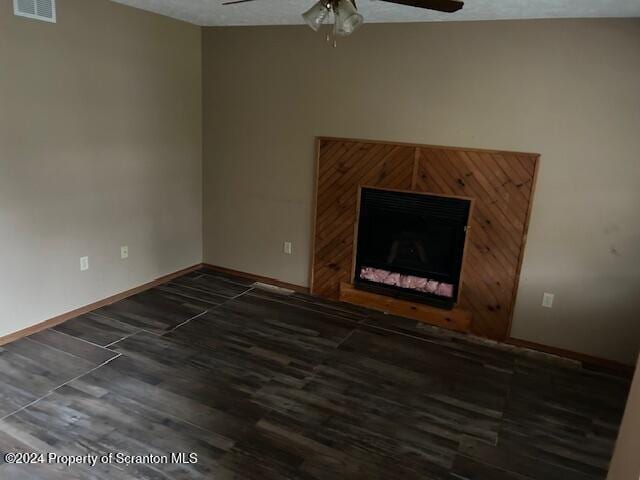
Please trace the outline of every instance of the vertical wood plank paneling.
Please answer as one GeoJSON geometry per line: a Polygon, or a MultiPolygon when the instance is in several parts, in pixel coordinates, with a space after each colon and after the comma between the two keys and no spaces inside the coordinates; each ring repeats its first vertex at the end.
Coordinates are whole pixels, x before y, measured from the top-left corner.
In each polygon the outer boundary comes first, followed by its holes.
{"type": "Polygon", "coordinates": [[[312,293],[329,298],[337,299],[340,282],[350,281],[354,251],[354,231],[357,213],[358,189],[361,185],[471,197],[475,199],[470,234],[465,256],[463,284],[459,305],[473,312],[472,332],[486,337],[504,339],[508,336],[529,217],[539,155],[533,154],[341,139],[319,138],[318,148],[314,228],[312,251],[311,286],[312,293]]]}

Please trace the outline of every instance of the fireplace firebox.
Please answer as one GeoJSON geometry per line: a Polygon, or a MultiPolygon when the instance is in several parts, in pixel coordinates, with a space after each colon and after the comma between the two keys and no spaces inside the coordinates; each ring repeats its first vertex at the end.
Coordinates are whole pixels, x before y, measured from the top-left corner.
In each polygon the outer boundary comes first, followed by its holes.
{"type": "Polygon", "coordinates": [[[462,264],[465,244],[472,204],[471,199],[466,198],[362,187],[360,191],[360,199],[354,275],[354,287],[372,292],[423,303],[451,310],[457,301],[460,288],[462,264]]]}

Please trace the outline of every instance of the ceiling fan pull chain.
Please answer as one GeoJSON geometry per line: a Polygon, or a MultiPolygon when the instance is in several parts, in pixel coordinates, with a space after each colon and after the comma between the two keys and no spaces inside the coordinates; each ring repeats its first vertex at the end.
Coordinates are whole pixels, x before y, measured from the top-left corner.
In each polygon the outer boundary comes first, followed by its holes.
{"type": "MultiPolygon", "coordinates": [[[[337,47],[336,36],[347,37],[363,24],[364,19],[357,9],[356,0],[314,0],[315,4],[301,15],[310,28],[317,32],[333,13],[334,20],[333,33],[333,48],[337,47]]],[[[464,5],[463,0],[383,0],[384,2],[436,11],[453,13],[461,9],[464,5]]],[[[221,3],[225,5],[238,4],[255,1],[253,0],[228,0],[221,3]]],[[[329,35],[326,43],[330,42],[329,35]]]]}
{"type": "Polygon", "coordinates": [[[333,38],[330,33],[326,35],[326,40],[327,44],[329,44],[334,48],[338,47],[337,46],[337,40],[335,36],[333,38]]]}

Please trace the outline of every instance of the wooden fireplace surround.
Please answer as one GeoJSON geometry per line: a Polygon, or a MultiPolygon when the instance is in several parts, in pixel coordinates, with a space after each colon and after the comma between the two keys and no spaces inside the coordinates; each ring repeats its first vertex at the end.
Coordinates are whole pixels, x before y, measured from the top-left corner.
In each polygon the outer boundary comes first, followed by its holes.
{"type": "MultiPolygon", "coordinates": [[[[360,186],[365,186],[472,198],[474,203],[463,263],[464,274],[457,308],[470,319],[467,330],[489,338],[504,340],[509,334],[539,161],[538,154],[322,137],[317,139],[317,161],[310,284],[311,293],[327,298],[339,299],[341,282],[347,300],[359,294],[349,289],[354,255],[354,242],[360,186]]],[[[416,303],[410,310],[422,310],[416,303]]]]}

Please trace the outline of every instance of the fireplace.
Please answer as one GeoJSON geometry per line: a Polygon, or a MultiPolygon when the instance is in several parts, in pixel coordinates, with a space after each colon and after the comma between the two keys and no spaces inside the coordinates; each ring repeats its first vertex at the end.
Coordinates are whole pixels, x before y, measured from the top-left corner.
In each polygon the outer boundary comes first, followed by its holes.
{"type": "Polygon", "coordinates": [[[362,187],[360,191],[360,202],[357,234],[354,282],[356,288],[449,309],[457,302],[461,278],[462,263],[472,201],[468,198],[436,195],[362,187]]]}

